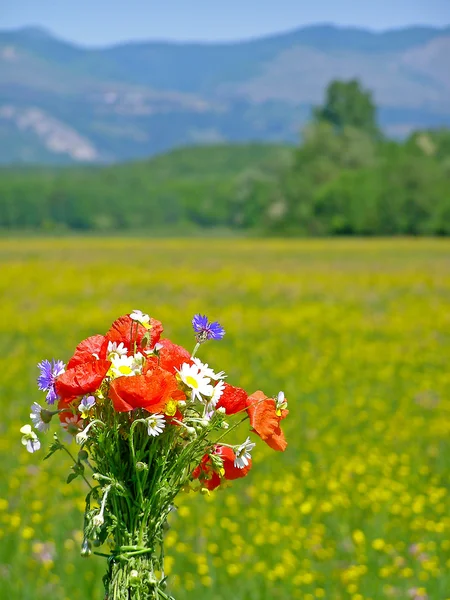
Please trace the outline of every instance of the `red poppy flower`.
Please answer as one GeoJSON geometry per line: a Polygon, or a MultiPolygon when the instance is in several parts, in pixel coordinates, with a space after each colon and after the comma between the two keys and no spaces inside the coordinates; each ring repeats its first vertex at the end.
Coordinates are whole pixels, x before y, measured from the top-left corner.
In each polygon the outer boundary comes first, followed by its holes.
{"type": "Polygon", "coordinates": [[[92,362],[101,358],[106,358],[106,354],[101,355],[105,339],[104,335],[94,335],[84,340],[77,346],[74,354],[67,364],[67,370],[87,362],[92,362]]]}
{"type": "Polygon", "coordinates": [[[205,454],[202,459],[200,465],[194,469],[192,475],[194,479],[199,479],[204,487],[211,491],[215,489],[219,486],[221,482],[219,474],[213,470],[211,459],[209,455],[205,454]]]}
{"type": "Polygon", "coordinates": [[[153,413],[163,412],[167,403],[170,399],[179,400],[185,400],[185,394],[178,389],[177,381],[174,375],[159,367],[155,367],[154,369],[146,372],[145,375],[141,375],[126,377],[120,377],[114,380],[110,387],[110,396],[113,402],[114,407],[117,412],[126,412],[138,408],[143,408],[153,413]]]}
{"type": "Polygon", "coordinates": [[[288,446],[280,426],[280,421],[286,417],[289,411],[283,409],[280,414],[277,414],[275,399],[267,398],[262,391],[257,391],[248,398],[248,405],[247,409],[250,419],[250,423],[253,431],[259,435],[272,449],[279,451],[284,451],[288,446]]]}
{"type": "Polygon", "coordinates": [[[57,395],[61,398],[69,398],[95,392],[99,388],[111,365],[110,361],[104,360],[93,360],[95,361],[81,364],[69,369],[58,377],[55,383],[55,388],[57,395]]]}
{"type": "Polygon", "coordinates": [[[249,459],[248,465],[241,469],[235,466],[234,463],[236,457],[234,452],[232,448],[225,446],[218,445],[215,449],[215,453],[221,457],[223,461],[224,474],[224,478],[228,480],[233,480],[244,477],[247,475],[252,465],[252,461],[249,459]]]}
{"type": "Polygon", "coordinates": [[[129,315],[124,315],[113,322],[110,329],[106,334],[103,349],[106,355],[107,347],[109,342],[123,343],[130,353],[134,353],[134,342],[136,342],[137,349],[141,349],[141,341],[148,331],[150,335],[149,346],[154,346],[159,340],[163,330],[161,322],[151,318],[150,321],[150,329],[147,329],[136,321],[132,320],[129,315]],[[131,340],[131,328],[133,324],[133,340],[131,340]]]}
{"type": "Polygon", "coordinates": [[[228,480],[233,480],[244,477],[248,474],[252,464],[251,459],[247,466],[242,469],[234,466],[235,454],[232,448],[227,446],[217,445],[214,450],[214,453],[222,458],[223,462],[223,468],[224,472],[220,474],[215,471],[213,465],[211,458],[209,454],[204,455],[199,466],[195,468],[192,474],[194,479],[199,479],[204,487],[211,491],[215,489],[220,485],[222,478],[228,480]]]}
{"type": "Polygon", "coordinates": [[[225,382],[225,386],[222,394],[216,406],[216,409],[224,407],[227,415],[232,415],[245,410],[247,407],[247,403],[248,395],[246,391],[238,387],[233,386],[225,382]]]}

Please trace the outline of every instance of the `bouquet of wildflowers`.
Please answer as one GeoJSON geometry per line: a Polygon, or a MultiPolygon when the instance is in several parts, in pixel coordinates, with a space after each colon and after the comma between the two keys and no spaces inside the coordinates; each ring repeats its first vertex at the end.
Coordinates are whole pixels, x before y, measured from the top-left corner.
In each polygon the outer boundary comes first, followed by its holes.
{"type": "MultiPolygon", "coordinates": [[[[94,552],[107,558],[107,571],[104,577],[105,600],[129,600],[168,599],[164,570],[164,532],[177,495],[180,491],[189,489],[209,493],[226,481],[244,477],[252,467],[251,452],[255,445],[248,436],[242,443],[224,443],[243,421],[248,421],[252,431],[274,449],[283,451],[287,445],[279,422],[288,415],[287,404],[282,391],[274,398],[268,398],[260,390],[249,396],[245,391],[226,382],[224,371],[217,372],[195,356],[206,340],[219,340],[226,334],[218,322],[210,323],[205,316],[196,315],[192,322],[197,342],[192,353],[169,340],[161,338],[163,328],[160,322],[137,310],[115,320],[106,335],[94,335],[81,342],[69,362],[43,360],[40,364],[39,389],[46,393],[47,408],[34,402],[30,416],[34,427],[40,434],[48,431],[53,417],[58,416],[64,435],[55,434],[46,458],[61,450],[69,455],[73,463],[67,482],[81,476],[89,487],[86,499],[82,556],[90,556],[94,547],[109,543],[109,553],[94,552]],[[70,448],[72,440],[78,445],[77,451],[70,448]]],[[[40,449],[40,440],[29,424],[22,428],[22,442],[30,453],[40,449]]]]}

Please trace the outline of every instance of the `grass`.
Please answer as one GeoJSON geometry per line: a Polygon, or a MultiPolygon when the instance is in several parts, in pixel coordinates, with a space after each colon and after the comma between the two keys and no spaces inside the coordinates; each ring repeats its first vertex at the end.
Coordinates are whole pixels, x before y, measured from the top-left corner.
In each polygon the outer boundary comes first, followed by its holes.
{"type": "Polygon", "coordinates": [[[448,366],[450,343],[450,242],[442,240],[317,240],[313,241],[96,239],[25,239],[0,239],[0,286],[2,296],[0,378],[0,572],[3,597],[13,600],[101,600],[103,559],[79,557],[84,491],[80,483],[64,484],[70,466],[61,456],[41,465],[42,455],[29,456],[20,445],[19,427],[27,421],[31,402],[43,400],[35,385],[36,363],[43,358],[68,358],[80,339],[106,330],[114,317],[138,307],[163,321],[167,336],[189,348],[194,344],[189,320],[194,312],[204,312],[224,325],[228,332],[223,342],[206,344],[200,357],[229,374],[229,381],[250,390],[263,389],[269,396],[284,389],[291,412],[284,426],[290,444],[285,454],[277,454],[259,442],[254,455],[254,466],[248,477],[208,497],[190,494],[181,498],[166,541],[172,592],[178,600],[254,600],[293,599],[361,600],[410,599],[447,600],[450,596],[450,372],[448,366]]]}

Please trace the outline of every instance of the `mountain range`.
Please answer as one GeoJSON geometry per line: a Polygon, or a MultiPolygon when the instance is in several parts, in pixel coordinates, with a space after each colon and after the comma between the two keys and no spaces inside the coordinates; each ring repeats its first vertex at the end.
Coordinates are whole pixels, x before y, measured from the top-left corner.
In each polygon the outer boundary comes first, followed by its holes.
{"type": "Polygon", "coordinates": [[[268,37],[230,43],[129,42],[105,48],[86,48],[65,41],[40,28],[0,31],[0,163],[23,163],[116,162],[152,155],[181,145],[253,141],[295,143],[313,105],[321,103],[327,84],[332,80],[358,78],[364,87],[371,90],[377,105],[380,124],[388,135],[401,137],[418,128],[450,126],[450,28],[412,27],[378,33],[360,29],[318,25],[268,37]]]}

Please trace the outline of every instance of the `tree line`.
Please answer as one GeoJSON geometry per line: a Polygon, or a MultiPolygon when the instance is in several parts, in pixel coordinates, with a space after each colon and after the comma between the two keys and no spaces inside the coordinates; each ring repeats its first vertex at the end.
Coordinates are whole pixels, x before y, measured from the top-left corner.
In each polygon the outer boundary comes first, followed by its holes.
{"type": "Polygon", "coordinates": [[[103,167],[76,167],[52,169],[25,168],[5,168],[0,171],[0,227],[8,229],[81,230],[103,231],[177,229],[223,227],[266,235],[450,235],[450,130],[415,131],[406,140],[396,141],[386,138],[376,124],[376,108],[370,93],[354,80],[348,82],[334,81],[327,89],[323,105],[316,107],[297,148],[254,144],[185,148],[148,161],[103,167]]]}

